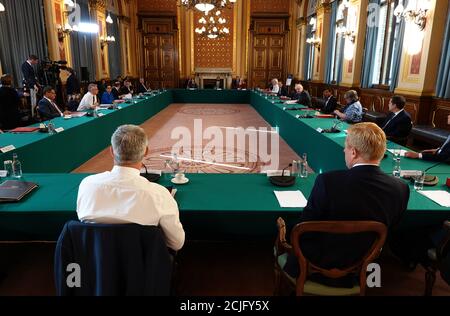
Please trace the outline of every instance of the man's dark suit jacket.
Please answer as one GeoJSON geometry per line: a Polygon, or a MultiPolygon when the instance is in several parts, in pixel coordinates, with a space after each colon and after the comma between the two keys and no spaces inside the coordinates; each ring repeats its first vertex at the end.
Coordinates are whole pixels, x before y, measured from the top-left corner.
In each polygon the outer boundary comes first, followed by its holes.
{"type": "Polygon", "coordinates": [[[293,100],[297,100],[297,103],[308,107],[311,107],[311,98],[308,92],[307,91],[303,91],[300,93],[294,92],[291,99],[293,100]]]}
{"type": "Polygon", "coordinates": [[[33,89],[35,87],[33,86],[37,84],[36,74],[33,67],[27,62],[25,61],[22,65],[21,69],[22,71],[23,77],[25,80],[26,84],[29,89],[33,89]]]}
{"type": "MultiPolygon", "coordinates": [[[[319,175],[316,180],[307,204],[301,215],[300,222],[317,221],[375,221],[383,223],[389,228],[395,226],[400,220],[407,207],[409,196],[409,187],[402,181],[386,174],[378,166],[358,166],[349,170],[341,171],[335,171],[319,175]]],[[[372,235],[364,234],[342,236],[334,235],[326,235],[318,233],[312,233],[302,236],[301,247],[304,254],[312,263],[324,268],[340,268],[347,267],[357,262],[368,250],[374,239],[372,235]]],[[[293,256],[289,256],[284,270],[295,278],[298,274],[298,260],[293,256]]]]}
{"type": "Polygon", "coordinates": [[[120,91],[119,91],[121,95],[132,94],[132,90],[131,90],[127,87],[126,86],[122,86],[120,89],[120,91]]]}
{"type": "Polygon", "coordinates": [[[283,85],[279,91],[277,95],[280,96],[288,96],[288,87],[284,85],[283,85]]]}
{"type": "Polygon", "coordinates": [[[138,91],[137,93],[144,93],[149,91],[140,83],[139,82],[138,91]]]}
{"type": "Polygon", "coordinates": [[[409,134],[412,128],[412,122],[409,113],[403,110],[394,117],[394,113],[390,112],[385,121],[383,125],[383,129],[385,133],[388,138],[399,139],[406,138],[409,134]]]}
{"type": "Polygon", "coordinates": [[[40,115],[43,120],[50,120],[54,118],[59,117],[61,116],[59,112],[55,108],[46,98],[44,98],[39,101],[38,106],[38,110],[40,115]]]}
{"type": "Polygon", "coordinates": [[[80,83],[78,79],[72,74],[67,78],[66,87],[67,95],[79,94],[80,92],[80,83]]]}
{"type": "Polygon", "coordinates": [[[0,127],[5,130],[17,128],[20,124],[20,116],[19,107],[20,99],[18,94],[16,90],[10,87],[1,86],[0,89],[0,127]]]}
{"type": "Polygon", "coordinates": [[[440,148],[436,154],[424,153],[422,155],[423,160],[439,162],[445,162],[450,163],[450,135],[440,148]]]}
{"type": "Polygon", "coordinates": [[[115,101],[116,100],[120,99],[120,95],[121,95],[118,89],[114,87],[112,89],[112,93],[114,97],[115,101]]]}
{"type": "Polygon", "coordinates": [[[322,112],[326,114],[330,114],[334,112],[337,108],[337,99],[333,96],[332,96],[328,99],[324,99],[324,102],[320,112],[322,112]]]}

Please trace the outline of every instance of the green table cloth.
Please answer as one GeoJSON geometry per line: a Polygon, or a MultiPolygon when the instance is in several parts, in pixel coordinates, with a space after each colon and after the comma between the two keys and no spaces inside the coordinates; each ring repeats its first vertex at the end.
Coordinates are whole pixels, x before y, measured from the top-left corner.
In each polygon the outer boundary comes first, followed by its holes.
{"type": "MultiPolygon", "coordinates": [[[[305,111],[289,111],[285,109],[293,106],[284,104],[278,98],[268,99],[253,91],[217,90],[189,90],[175,89],[142,99],[135,100],[129,104],[123,104],[120,110],[101,110],[105,115],[99,118],[85,117],[66,120],[59,118],[54,120],[56,127],[64,127],[64,131],[55,135],[35,133],[31,134],[0,134],[0,147],[14,145],[22,163],[26,180],[37,182],[41,187],[20,203],[0,204],[0,240],[55,240],[65,221],[76,218],[75,210],[78,186],[85,174],[67,174],[110,145],[111,136],[116,127],[123,124],[141,124],[172,103],[250,103],[260,114],[298,154],[307,153],[309,163],[316,173],[346,168],[343,153],[345,133],[323,134],[317,131],[318,126],[323,129],[333,127],[335,119],[313,118],[296,118],[305,111]]],[[[189,184],[180,187],[176,197],[180,207],[182,221],[190,239],[203,238],[220,239],[224,236],[237,238],[271,236],[276,232],[275,221],[278,216],[283,216],[291,223],[295,223],[302,209],[281,209],[272,191],[280,189],[270,185],[265,175],[245,174],[228,175],[214,174],[191,174],[189,184]]],[[[440,223],[446,219],[450,219],[450,209],[441,207],[428,199],[412,190],[407,213],[402,224],[406,227],[440,223]]],[[[402,162],[402,170],[423,170],[433,165],[433,163],[405,158],[402,162]]],[[[439,185],[433,188],[448,190],[444,185],[446,179],[450,174],[450,166],[443,164],[434,168],[430,173],[438,175],[440,179],[439,185]]],[[[316,176],[300,179],[295,187],[287,190],[299,189],[308,197],[316,176]]],[[[392,156],[389,152],[380,167],[387,173],[392,173],[392,156]]],[[[12,156],[12,152],[0,154],[0,163],[12,156]]],[[[344,123],[338,127],[343,131],[349,128],[348,124],[344,123]]],[[[403,148],[390,142],[387,148],[403,148]]],[[[161,179],[161,184],[170,185],[169,179],[161,179]]]]}
{"type": "MultiPolygon", "coordinates": [[[[158,183],[177,188],[176,199],[179,206],[181,219],[189,239],[213,239],[250,237],[255,238],[275,236],[276,230],[276,219],[280,216],[284,218],[291,224],[296,223],[302,208],[281,208],[273,191],[300,190],[306,197],[310,195],[316,176],[311,174],[308,178],[298,178],[295,186],[287,188],[273,187],[265,174],[188,174],[189,183],[184,185],[171,185],[169,174],[164,174],[158,183]]],[[[38,183],[40,187],[21,202],[0,204],[0,240],[55,240],[67,220],[76,219],[76,201],[79,184],[88,174],[24,174],[24,180],[38,183]]],[[[408,227],[438,223],[450,218],[450,208],[442,207],[416,192],[411,188],[411,198],[402,225],[408,227]]],[[[448,190],[442,180],[439,185],[430,189],[448,190]]]]}

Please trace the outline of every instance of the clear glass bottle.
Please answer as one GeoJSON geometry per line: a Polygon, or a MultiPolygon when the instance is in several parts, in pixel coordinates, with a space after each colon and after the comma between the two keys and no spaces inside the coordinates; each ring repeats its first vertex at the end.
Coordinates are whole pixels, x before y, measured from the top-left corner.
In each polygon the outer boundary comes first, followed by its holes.
{"type": "Polygon", "coordinates": [[[395,155],[393,161],[393,176],[399,178],[401,177],[401,160],[400,156],[395,155]]]}
{"type": "Polygon", "coordinates": [[[305,152],[302,156],[301,167],[300,173],[300,177],[305,178],[309,177],[308,176],[308,168],[307,155],[305,152]]]}
{"type": "Polygon", "coordinates": [[[47,126],[48,130],[48,132],[51,136],[52,135],[56,133],[55,128],[55,126],[53,122],[51,121],[50,120],[47,126]]]}
{"type": "Polygon", "coordinates": [[[22,170],[21,163],[18,158],[17,153],[15,153],[13,154],[12,171],[12,176],[15,178],[21,178],[22,176],[22,170]]]}

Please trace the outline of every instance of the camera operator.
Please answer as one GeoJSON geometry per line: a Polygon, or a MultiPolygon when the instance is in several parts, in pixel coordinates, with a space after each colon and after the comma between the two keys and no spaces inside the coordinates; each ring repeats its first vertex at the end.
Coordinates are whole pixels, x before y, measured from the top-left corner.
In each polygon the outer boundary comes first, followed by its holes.
{"type": "Polygon", "coordinates": [[[24,94],[29,93],[31,106],[31,114],[33,118],[35,114],[35,108],[37,104],[37,95],[40,85],[37,78],[36,73],[33,66],[38,64],[39,60],[37,56],[32,54],[28,58],[22,65],[21,69],[23,76],[24,94]]]}
{"type": "Polygon", "coordinates": [[[56,92],[56,99],[58,104],[65,105],[67,101],[65,100],[62,82],[60,75],[60,71],[66,68],[67,61],[53,61],[47,58],[42,61],[40,65],[38,74],[39,82],[45,86],[50,86],[54,88],[56,92]]]}

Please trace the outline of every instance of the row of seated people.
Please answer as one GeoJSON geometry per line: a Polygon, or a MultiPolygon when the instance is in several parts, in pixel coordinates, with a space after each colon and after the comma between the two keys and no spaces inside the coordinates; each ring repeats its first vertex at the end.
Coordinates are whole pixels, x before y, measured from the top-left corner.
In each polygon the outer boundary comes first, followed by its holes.
{"type": "MultiPolygon", "coordinates": [[[[109,84],[105,84],[105,90],[100,97],[99,94],[99,88],[97,84],[88,84],[88,91],[82,98],[80,102],[70,103],[69,104],[68,110],[63,112],[55,102],[56,96],[55,90],[51,87],[45,87],[43,92],[44,96],[39,102],[37,108],[42,120],[47,120],[62,116],[71,112],[69,111],[82,111],[93,110],[101,104],[112,104],[118,100],[129,98],[131,98],[134,93],[134,89],[131,85],[131,80],[126,79],[123,84],[117,82],[113,85],[109,84]]],[[[147,87],[143,78],[141,78],[137,91],[140,94],[150,91],[147,87]]]]}
{"type": "MultiPolygon", "coordinates": [[[[403,96],[395,95],[389,100],[389,113],[381,126],[386,135],[387,139],[396,142],[403,143],[410,134],[413,124],[410,114],[405,110],[406,100],[403,96]]],[[[364,112],[357,93],[355,90],[350,90],[345,93],[344,98],[347,104],[340,110],[338,109],[339,105],[337,100],[334,96],[331,88],[326,88],[323,92],[323,98],[320,102],[321,106],[317,108],[323,113],[328,114],[334,114],[341,120],[351,123],[358,123],[362,121],[364,112]]],[[[272,85],[269,91],[275,95],[289,97],[293,100],[297,100],[297,103],[309,107],[313,107],[312,101],[311,97],[301,84],[295,84],[293,93],[289,96],[288,89],[283,84],[276,79],[271,80],[272,85]]],[[[427,150],[420,153],[410,152],[406,152],[406,157],[414,159],[422,159],[430,161],[447,161],[450,156],[450,135],[440,148],[427,150]]],[[[450,115],[449,117],[449,126],[450,124],[450,115]]]]}
{"type": "MultiPolygon", "coordinates": [[[[394,245],[393,249],[400,249],[403,256],[409,247],[411,251],[418,251],[415,244],[403,243],[410,233],[416,237],[416,232],[397,231],[396,228],[407,208],[410,192],[408,185],[403,181],[387,174],[378,168],[386,150],[386,136],[382,129],[374,123],[360,123],[350,127],[346,138],[344,153],[347,170],[334,171],[318,175],[306,206],[299,218],[298,222],[325,221],[374,221],[384,224],[389,230],[389,239],[394,245]]],[[[185,240],[185,232],[179,216],[178,205],[167,189],[140,176],[142,161],[148,152],[148,137],[142,127],[131,125],[123,125],[116,130],[111,139],[111,148],[114,165],[113,170],[86,177],[80,184],[77,201],[77,212],[80,222],[103,224],[134,224],[160,227],[165,237],[165,242],[172,255],[183,247],[185,240]]],[[[301,245],[304,254],[317,266],[327,268],[342,268],[358,262],[371,246],[373,239],[371,235],[345,236],[334,236],[319,234],[313,234],[303,238],[301,245]]],[[[294,279],[300,274],[298,260],[292,253],[282,260],[282,269],[294,279]]],[[[339,279],[319,278],[316,282],[335,287],[351,287],[352,279],[344,278],[339,279]]],[[[128,285],[142,290],[141,282],[146,282],[147,274],[143,273],[139,280],[134,279],[128,285]]],[[[85,257],[93,254],[84,253],[84,247],[75,247],[77,253],[67,254],[73,260],[72,256],[85,257]]],[[[59,293],[64,293],[64,288],[68,286],[62,277],[59,293]]],[[[104,283],[99,282],[98,287],[112,281],[107,279],[104,283]]],[[[128,266],[122,269],[133,270],[128,266]]],[[[422,238],[428,238],[427,232],[422,238]]],[[[142,266],[136,262],[136,267],[142,266]]],[[[91,294],[84,291],[84,295],[91,294]]]]}
{"type": "MultiPolygon", "coordinates": [[[[236,78],[232,80],[231,88],[237,90],[247,89],[247,84],[245,80],[246,79],[241,79],[238,75],[236,78]]],[[[195,77],[191,77],[186,81],[185,85],[187,89],[198,89],[199,87],[195,79],[195,77]]],[[[220,88],[220,78],[218,78],[216,84],[216,88],[220,88]]]]}

